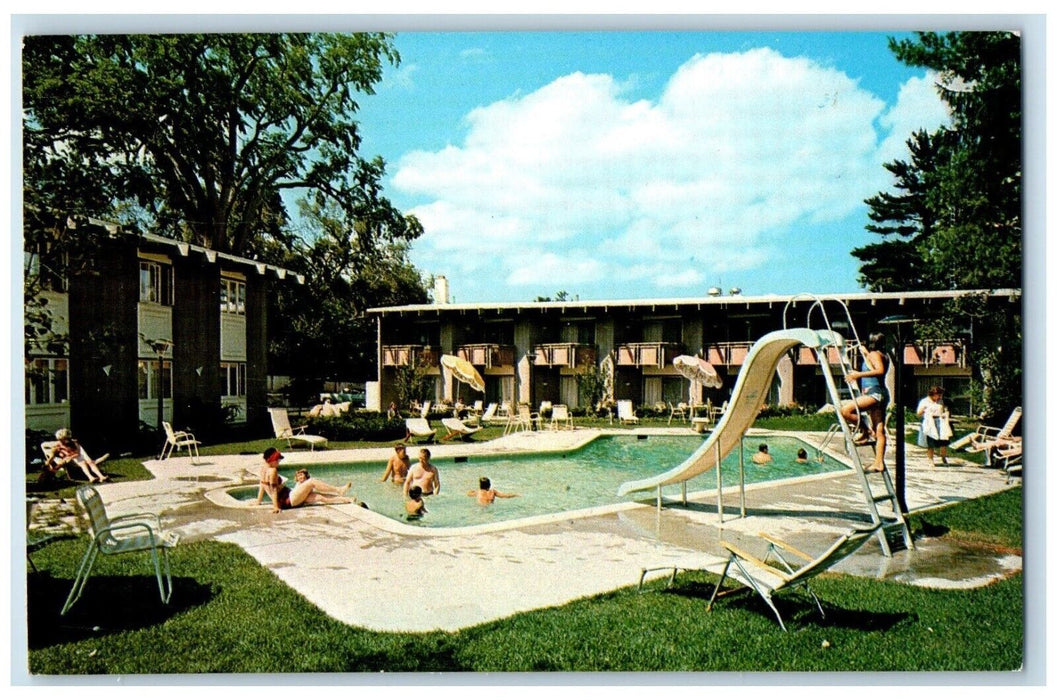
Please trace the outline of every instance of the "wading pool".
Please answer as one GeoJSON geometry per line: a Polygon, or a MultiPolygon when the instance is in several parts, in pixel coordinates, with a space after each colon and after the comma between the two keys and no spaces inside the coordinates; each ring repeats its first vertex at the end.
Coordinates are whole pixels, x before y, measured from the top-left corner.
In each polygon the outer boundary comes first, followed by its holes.
{"type": "MultiPolygon", "coordinates": [[[[365,502],[372,511],[420,527],[454,527],[473,526],[652,498],[652,491],[621,498],[616,495],[618,487],[626,481],[655,475],[682,463],[703,441],[699,436],[635,436],[603,436],[572,452],[481,456],[433,459],[441,477],[441,493],[424,498],[428,513],[420,520],[406,521],[402,485],[380,482],[385,463],[352,463],[311,466],[312,475],[334,485],[352,482],[350,494],[365,502]],[[490,506],[479,505],[466,491],[477,488],[480,476],[487,476],[499,492],[519,494],[516,498],[498,499],[490,506]]],[[[746,484],[846,470],[847,466],[830,456],[820,463],[813,458],[816,452],[810,445],[792,436],[769,435],[746,438],[744,445],[746,484]],[[762,467],[752,463],[750,457],[764,441],[775,461],[762,467]],[[799,448],[808,450],[808,463],[795,462],[799,448]]],[[[739,484],[739,454],[736,448],[721,464],[724,487],[739,484]]],[[[714,469],[687,482],[689,491],[715,488],[716,478],[714,469]]],[[[256,498],[257,486],[233,488],[227,493],[240,501],[256,498]]],[[[411,445],[407,451],[413,463],[417,461],[419,446],[411,445]]],[[[280,470],[292,481],[295,469],[280,470]]]]}

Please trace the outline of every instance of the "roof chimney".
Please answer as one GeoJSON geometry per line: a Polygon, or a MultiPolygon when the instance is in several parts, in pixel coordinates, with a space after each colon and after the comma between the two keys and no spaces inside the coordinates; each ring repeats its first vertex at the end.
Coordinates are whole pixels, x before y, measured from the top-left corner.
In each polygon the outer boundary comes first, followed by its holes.
{"type": "Polygon", "coordinates": [[[449,286],[447,278],[443,276],[437,276],[434,281],[434,290],[433,295],[435,304],[449,304],[449,286]]]}

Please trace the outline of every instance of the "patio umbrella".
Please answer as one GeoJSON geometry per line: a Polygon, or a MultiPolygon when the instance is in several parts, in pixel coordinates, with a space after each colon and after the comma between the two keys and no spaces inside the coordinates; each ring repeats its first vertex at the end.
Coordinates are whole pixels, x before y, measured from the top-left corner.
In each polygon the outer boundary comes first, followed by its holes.
{"type": "Polygon", "coordinates": [[[695,356],[682,355],[674,358],[672,362],[677,372],[692,382],[696,382],[705,387],[718,388],[722,387],[722,378],[711,364],[704,360],[695,356]]]}
{"type": "Polygon", "coordinates": [[[475,390],[480,392],[484,392],[485,388],[484,380],[474,366],[464,359],[451,355],[446,354],[441,356],[440,361],[442,366],[448,369],[456,379],[468,385],[475,390]]]}

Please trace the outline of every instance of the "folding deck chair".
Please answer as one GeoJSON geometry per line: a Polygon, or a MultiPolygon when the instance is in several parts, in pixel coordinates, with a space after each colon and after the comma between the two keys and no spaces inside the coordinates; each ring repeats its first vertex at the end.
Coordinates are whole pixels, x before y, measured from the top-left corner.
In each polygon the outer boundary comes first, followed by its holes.
{"type": "Polygon", "coordinates": [[[286,439],[289,448],[295,440],[309,445],[311,452],[316,445],[325,445],[329,442],[326,437],[304,433],[308,426],[304,425],[295,427],[291,426],[288,413],[286,408],[268,408],[276,439],[286,439]]]}
{"type": "Polygon", "coordinates": [[[840,537],[823,553],[815,558],[763,533],[759,536],[770,543],[762,560],[725,541],[719,542],[729,553],[726,564],[705,611],[710,611],[725,579],[728,575],[754,590],[761,596],[774,613],[783,631],[787,631],[773,600],[774,596],[783,591],[802,587],[811,595],[823,618],[825,614],[820,602],[807,584],[810,580],[823,573],[859,549],[882,526],[879,524],[868,529],[856,529],[840,537]],[[783,555],[783,551],[806,562],[797,568],[783,555]],[[768,563],[773,555],[774,563],[768,563]]]}
{"type": "Polygon", "coordinates": [[[478,427],[472,427],[468,426],[461,420],[457,418],[445,418],[441,420],[442,424],[447,429],[447,434],[442,440],[449,440],[457,437],[465,439],[469,437],[482,428],[478,427]]]}
{"type": "Polygon", "coordinates": [[[413,438],[423,438],[428,442],[434,441],[436,430],[431,428],[427,419],[421,418],[408,418],[404,420],[408,432],[405,438],[405,442],[409,442],[413,438]]]}

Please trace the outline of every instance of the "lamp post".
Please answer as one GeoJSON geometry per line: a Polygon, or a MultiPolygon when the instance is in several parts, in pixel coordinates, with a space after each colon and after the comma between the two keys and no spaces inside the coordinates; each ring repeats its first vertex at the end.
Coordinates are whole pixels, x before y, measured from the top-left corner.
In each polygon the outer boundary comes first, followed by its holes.
{"type": "Polygon", "coordinates": [[[152,349],[157,354],[158,360],[158,385],[156,388],[158,396],[157,417],[157,428],[161,433],[164,429],[162,424],[164,420],[164,374],[163,369],[165,353],[174,345],[173,341],[166,339],[152,339],[142,338],[152,349]]]}
{"type": "Polygon", "coordinates": [[[881,319],[878,324],[884,326],[891,326],[894,330],[894,346],[893,357],[895,373],[895,387],[893,399],[896,417],[895,438],[895,486],[897,503],[901,513],[905,515],[909,511],[905,500],[906,482],[905,449],[905,413],[902,401],[903,385],[903,355],[905,344],[905,324],[913,324],[917,319],[902,315],[893,315],[881,319]]]}

